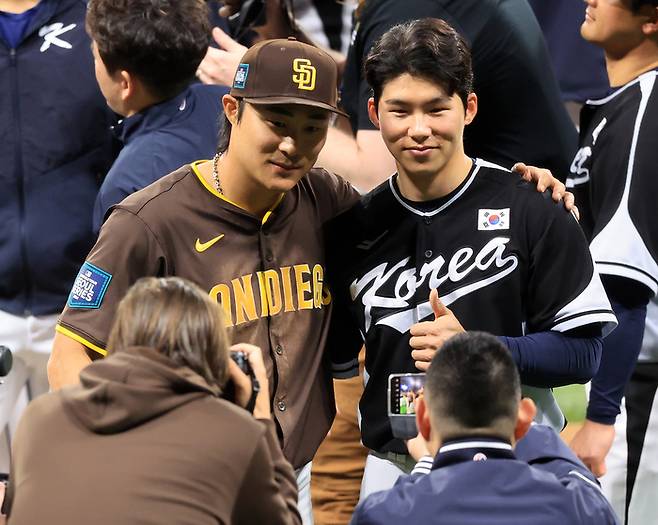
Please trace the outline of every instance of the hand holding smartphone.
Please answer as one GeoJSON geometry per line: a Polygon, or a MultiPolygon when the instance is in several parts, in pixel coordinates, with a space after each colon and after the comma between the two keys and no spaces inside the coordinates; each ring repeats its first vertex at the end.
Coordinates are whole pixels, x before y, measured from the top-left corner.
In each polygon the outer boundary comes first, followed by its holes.
{"type": "Polygon", "coordinates": [[[422,397],[424,392],[425,373],[408,373],[406,374],[392,374],[389,376],[388,397],[388,414],[392,429],[393,436],[397,438],[407,440],[416,437],[418,433],[415,416],[415,412],[418,399],[422,397]]]}

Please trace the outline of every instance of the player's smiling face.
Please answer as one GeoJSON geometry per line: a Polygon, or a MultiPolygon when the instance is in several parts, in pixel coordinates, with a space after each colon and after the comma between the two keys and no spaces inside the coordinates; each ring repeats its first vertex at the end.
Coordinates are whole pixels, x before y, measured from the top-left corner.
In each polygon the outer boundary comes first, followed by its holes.
{"type": "Polygon", "coordinates": [[[428,80],[405,73],[385,83],[381,95],[377,108],[370,98],[368,109],[371,120],[380,130],[386,146],[395,158],[400,176],[406,176],[418,181],[422,178],[434,178],[464,159],[463,136],[464,127],[472,121],[477,110],[477,100],[474,94],[469,95],[466,108],[458,94],[448,95],[442,87],[428,80]]]}
{"type": "Polygon", "coordinates": [[[232,126],[230,144],[230,155],[239,158],[240,165],[244,168],[244,175],[250,177],[256,185],[270,191],[289,191],[312,168],[325,142],[330,118],[329,110],[295,104],[283,104],[263,105],[246,103],[241,119],[232,126]]]}

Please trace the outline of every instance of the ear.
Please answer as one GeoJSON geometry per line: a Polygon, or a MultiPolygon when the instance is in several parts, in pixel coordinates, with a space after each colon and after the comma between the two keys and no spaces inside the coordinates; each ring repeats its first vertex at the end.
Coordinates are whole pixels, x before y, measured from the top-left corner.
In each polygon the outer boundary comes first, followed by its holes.
{"type": "Polygon", "coordinates": [[[522,398],[519,404],[518,410],[517,421],[514,431],[514,439],[517,441],[523,437],[528,431],[533,421],[536,414],[536,407],[534,401],[529,398],[522,398]]]}
{"type": "Polygon", "coordinates": [[[376,105],[373,97],[370,97],[368,101],[368,115],[370,120],[374,126],[378,129],[380,129],[380,124],[376,105]]]}
{"type": "Polygon", "coordinates": [[[225,94],[222,98],[222,104],[224,113],[232,126],[236,125],[238,120],[237,116],[239,107],[239,103],[238,99],[229,94],[225,94]]]}
{"type": "Polygon", "coordinates": [[[467,102],[465,110],[465,126],[471,123],[475,117],[477,113],[478,102],[477,97],[475,93],[471,92],[467,98],[467,102]]]}
{"type": "Polygon", "coordinates": [[[658,33],[658,7],[648,6],[643,6],[647,8],[648,21],[642,24],[642,30],[645,36],[655,37],[658,33]]]}
{"type": "Polygon", "coordinates": [[[429,410],[426,404],[424,396],[416,399],[416,419],[417,427],[424,440],[428,442],[430,441],[431,429],[431,424],[429,416],[429,410]]]}
{"type": "Polygon", "coordinates": [[[126,70],[117,70],[114,74],[115,81],[118,83],[120,91],[119,92],[121,101],[125,103],[130,101],[140,89],[144,89],[137,78],[126,70]]]}

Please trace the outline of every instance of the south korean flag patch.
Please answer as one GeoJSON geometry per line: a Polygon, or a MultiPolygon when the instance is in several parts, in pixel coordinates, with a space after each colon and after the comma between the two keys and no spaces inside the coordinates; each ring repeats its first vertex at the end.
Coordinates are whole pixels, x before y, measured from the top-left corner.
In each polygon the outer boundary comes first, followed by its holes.
{"type": "Polygon", "coordinates": [[[505,230],[509,229],[510,217],[510,208],[506,208],[502,209],[478,209],[478,230],[484,231],[489,230],[505,230]]]}
{"type": "Polygon", "coordinates": [[[67,302],[68,307],[73,308],[84,308],[95,309],[99,308],[111,280],[112,275],[88,262],[85,262],[82,266],[75,281],[67,302]]]}

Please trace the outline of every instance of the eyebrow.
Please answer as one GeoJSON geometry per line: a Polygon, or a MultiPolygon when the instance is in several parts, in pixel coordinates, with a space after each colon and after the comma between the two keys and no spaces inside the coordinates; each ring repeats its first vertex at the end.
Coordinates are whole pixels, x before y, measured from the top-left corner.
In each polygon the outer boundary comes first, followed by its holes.
{"type": "MultiPolygon", "coordinates": [[[[448,102],[450,99],[450,97],[444,96],[440,96],[431,99],[423,103],[423,105],[430,105],[444,103],[448,102]]],[[[384,100],[386,104],[391,105],[408,106],[412,104],[405,100],[401,99],[392,98],[384,100]]]]}

